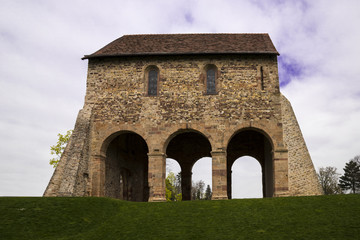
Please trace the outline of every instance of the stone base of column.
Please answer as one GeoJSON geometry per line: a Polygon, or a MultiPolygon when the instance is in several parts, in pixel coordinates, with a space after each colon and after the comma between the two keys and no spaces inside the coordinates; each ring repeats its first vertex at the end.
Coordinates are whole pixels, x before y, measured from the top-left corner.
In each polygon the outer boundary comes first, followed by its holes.
{"type": "Polygon", "coordinates": [[[149,198],[149,202],[165,202],[166,201],[166,197],[164,196],[154,196],[149,198]]]}
{"type": "Polygon", "coordinates": [[[229,198],[226,196],[212,196],[211,200],[226,200],[229,198]]]}

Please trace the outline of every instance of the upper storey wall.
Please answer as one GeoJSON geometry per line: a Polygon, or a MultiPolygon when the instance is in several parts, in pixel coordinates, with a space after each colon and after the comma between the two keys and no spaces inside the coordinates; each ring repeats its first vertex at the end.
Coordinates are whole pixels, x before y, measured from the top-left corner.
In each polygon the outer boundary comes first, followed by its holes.
{"type": "Polygon", "coordinates": [[[148,120],[154,124],[164,123],[203,121],[221,121],[228,120],[232,121],[268,119],[281,121],[277,59],[276,55],[231,55],[227,56],[159,56],[95,59],[89,59],[86,100],[84,104],[94,104],[94,121],[112,121],[129,123],[148,120]],[[159,68],[158,95],[154,96],[147,96],[147,69],[152,66],[159,68]],[[206,68],[209,64],[217,67],[216,94],[206,95],[206,68]]]}

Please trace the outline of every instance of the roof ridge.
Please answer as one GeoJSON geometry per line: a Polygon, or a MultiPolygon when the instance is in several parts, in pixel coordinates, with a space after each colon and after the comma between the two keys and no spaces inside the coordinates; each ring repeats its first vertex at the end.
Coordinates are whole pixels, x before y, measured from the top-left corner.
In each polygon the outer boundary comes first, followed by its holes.
{"type": "Polygon", "coordinates": [[[176,55],[199,54],[251,54],[278,54],[278,53],[272,42],[268,33],[175,33],[171,34],[140,34],[124,35],[116,39],[94,53],[90,55],[85,55],[83,59],[102,57],[106,57],[140,55],[176,55]]]}
{"type": "Polygon", "coordinates": [[[260,33],[157,33],[151,34],[153,33],[148,33],[126,34],[121,37],[128,36],[151,36],[168,35],[270,35],[267,33],[262,33],[258,32],[260,33]]]}

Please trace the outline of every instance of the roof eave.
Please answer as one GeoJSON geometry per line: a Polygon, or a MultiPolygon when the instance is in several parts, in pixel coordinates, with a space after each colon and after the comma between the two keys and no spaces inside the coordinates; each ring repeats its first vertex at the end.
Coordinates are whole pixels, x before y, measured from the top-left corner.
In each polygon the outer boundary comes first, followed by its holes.
{"type": "Polygon", "coordinates": [[[108,54],[90,55],[86,55],[80,59],[85,60],[85,59],[104,58],[123,57],[136,56],[169,56],[190,55],[246,55],[250,54],[261,55],[261,54],[268,55],[275,55],[279,56],[280,55],[277,51],[275,52],[260,52],[258,51],[254,52],[248,51],[250,52],[213,52],[195,53],[191,52],[187,53],[145,53],[125,54],[108,54]]]}

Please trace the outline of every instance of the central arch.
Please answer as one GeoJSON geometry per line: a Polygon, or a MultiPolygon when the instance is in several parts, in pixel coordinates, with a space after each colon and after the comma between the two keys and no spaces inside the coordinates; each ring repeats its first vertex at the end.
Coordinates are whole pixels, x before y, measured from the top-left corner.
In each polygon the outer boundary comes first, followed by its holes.
{"type": "Polygon", "coordinates": [[[263,197],[272,197],[274,193],[273,168],[273,146],[272,142],[268,136],[263,132],[257,129],[253,128],[248,128],[241,130],[234,135],[229,142],[227,148],[227,188],[228,198],[231,199],[232,195],[231,188],[232,190],[232,184],[236,184],[236,182],[233,183],[231,176],[232,176],[231,171],[233,164],[238,158],[245,156],[250,156],[254,158],[259,162],[261,166],[262,176],[262,187],[263,197]]]}
{"type": "Polygon", "coordinates": [[[185,200],[191,200],[191,194],[192,172],[192,168],[196,161],[203,157],[211,157],[211,145],[208,139],[204,135],[197,131],[193,130],[188,130],[184,131],[179,131],[173,134],[166,148],[166,153],[167,157],[174,159],[178,162],[181,168],[181,177],[182,199],[185,200]]]}
{"type": "Polygon", "coordinates": [[[114,134],[106,141],[107,143],[105,163],[105,196],[115,198],[132,201],[147,201],[149,197],[148,176],[148,147],[144,139],[139,135],[133,132],[128,131],[126,132],[119,132],[114,134]]]}
{"type": "Polygon", "coordinates": [[[262,169],[260,164],[258,160],[250,156],[244,156],[235,160],[231,168],[231,179],[233,183],[231,187],[232,191],[231,192],[232,198],[263,198],[263,191],[262,186],[263,188],[262,177],[262,169]]]}

